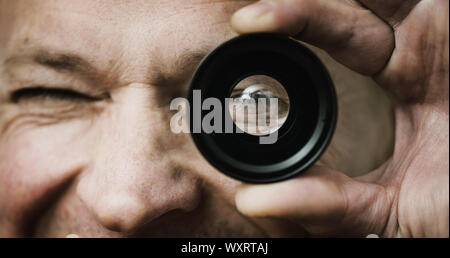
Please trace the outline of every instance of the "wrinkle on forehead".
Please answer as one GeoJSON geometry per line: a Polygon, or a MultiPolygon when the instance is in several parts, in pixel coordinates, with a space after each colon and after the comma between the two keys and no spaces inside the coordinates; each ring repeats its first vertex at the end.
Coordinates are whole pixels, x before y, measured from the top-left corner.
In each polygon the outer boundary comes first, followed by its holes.
{"type": "Polygon", "coordinates": [[[101,19],[112,21],[120,19],[133,20],[151,17],[151,16],[172,15],[179,14],[188,11],[204,10],[214,8],[220,9],[220,12],[214,12],[215,16],[221,13],[228,15],[233,12],[238,8],[256,1],[252,0],[160,0],[155,1],[143,0],[79,0],[75,1],[71,0],[59,0],[55,1],[47,0],[0,0],[1,10],[6,10],[8,8],[11,10],[17,10],[17,14],[27,11],[30,13],[39,12],[44,10],[54,12],[54,11],[69,10],[72,12],[95,16],[101,19]]]}
{"type": "MultiPolygon", "coordinates": [[[[4,31],[4,27],[12,28],[13,20],[17,19],[16,25],[17,29],[10,29],[9,34],[15,34],[9,38],[11,47],[18,48],[26,45],[27,41],[33,39],[55,48],[59,48],[80,50],[104,67],[116,74],[123,73],[125,81],[135,81],[137,74],[142,75],[149,71],[170,73],[179,68],[180,64],[187,63],[179,58],[185,56],[187,51],[193,52],[196,57],[208,51],[218,44],[234,35],[228,22],[232,13],[240,7],[252,1],[215,0],[207,1],[203,0],[181,1],[166,0],[156,1],[132,0],[125,1],[99,0],[64,0],[54,1],[32,0],[19,0],[15,1],[1,0],[0,17],[4,17],[1,9],[13,14],[4,19],[0,25],[0,31],[4,31]]],[[[143,81],[149,78],[142,78],[138,81],[143,81]]]]}

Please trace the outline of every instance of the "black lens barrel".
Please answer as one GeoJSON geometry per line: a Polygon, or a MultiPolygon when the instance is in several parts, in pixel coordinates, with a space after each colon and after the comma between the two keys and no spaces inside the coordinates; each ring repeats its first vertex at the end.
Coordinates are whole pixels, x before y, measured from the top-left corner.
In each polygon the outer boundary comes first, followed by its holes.
{"type": "MultiPolygon", "coordinates": [[[[313,52],[303,45],[287,36],[275,34],[246,34],[232,39],[222,44],[212,52],[202,61],[192,79],[188,99],[190,106],[190,117],[196,112],[193,94],[195,89],[201,91],[201,102],[209,98],[215,98],[221,101],[222,107],[226,106],[225,100],[230,97],[230,93],[238,82],[251,75],[266,75],[278,80],[285,88],[290,98],[290,111],[285,123],[277,132],[278,137],[276,142],[272,144],[260,144],[260,137],[244,133],[236,133],[238,129],[233,124],[233,133],[216,132],[206,133],[203,130],[199,133],[194,133],[194,123],[199,121],[191,118],[190,125],[191,135],[197,147],[204,157],[215,167],[222,172],[236,179],[251,183],[268,183],[288,179],[300,173],[312,165],[326,149],[333,135],[337,119],[337,104],[335,88],[327,70],[313,52]]],[[[222,109],[222,126],[226,123],[226,118],[230,119],[228,110],[222,109]]],[[[209,111],[201,111],[199,118],[203,119],[209,111]]]]}

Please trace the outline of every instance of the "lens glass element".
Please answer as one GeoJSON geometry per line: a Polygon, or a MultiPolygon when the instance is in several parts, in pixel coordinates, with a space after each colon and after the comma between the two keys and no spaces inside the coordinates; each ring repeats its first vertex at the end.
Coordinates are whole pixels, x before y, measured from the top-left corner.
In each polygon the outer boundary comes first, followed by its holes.
{"type": "Polygon", "coordinates": [[[241,130],[251,135],[257,136],[268,135],[278,130],[284,123],[288,117],[290,106],[290,102],[288,94],[282,84],[272,77],[265,75],[252,75],[240,81],[234,88],[231,94],[229,102],[229,112],[236,126],[241,130]]]}

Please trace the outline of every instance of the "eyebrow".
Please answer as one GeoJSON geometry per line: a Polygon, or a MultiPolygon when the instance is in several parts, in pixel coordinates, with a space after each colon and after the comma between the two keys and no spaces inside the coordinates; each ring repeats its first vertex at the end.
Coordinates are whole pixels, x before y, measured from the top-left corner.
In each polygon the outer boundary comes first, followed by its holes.
{"type": "Polygon", "coordinates": [[[71,72],[79,72],[83,70],[87,67],[92,68],[90,64],[89,64],[84,60],[80,57],[72,55],[66,54],[51,54],[47,52],[39,52],[32,57],[34,62],[52,68],[56,70],[63,70],[71,72]]]}
{"type": "MultiPolygon", "coordinates": [[[[91,81],[95,81],[102,80],[104,74],[84,58],[79,55],[69,52],[56,52],[56,51],[43,48],[36,49],[32,49],[20,54],[11,56],[12,57],[6,59],[5,64],[12,63],[10,64],[19,63],[31,63],[40,65],[54,70],[58,72],[66,72],[79,75],[91,81]]],[[[200,62],[211,50],[201,50],[184,53],[178,57],[176,61],[178,67],[196,67],[200,62]]],[[[188,72],[193,72],[191,71],[185,70],[188,72]]]]}
{"type": "Polygon", "coordinates": [[[81,74],[88,75],[98,74],[98,72],[88,61],[84,59],[80,56],[70,53],[59,53],[51,52],[47,50],[38,50],[28,54],[13,56],[7,59],[4,63],[13,63],[25,61],[25,62],[30,61],[37,64],[50,68],[57,71],[64,71],[72,73],[77,73],[81,74]]]}

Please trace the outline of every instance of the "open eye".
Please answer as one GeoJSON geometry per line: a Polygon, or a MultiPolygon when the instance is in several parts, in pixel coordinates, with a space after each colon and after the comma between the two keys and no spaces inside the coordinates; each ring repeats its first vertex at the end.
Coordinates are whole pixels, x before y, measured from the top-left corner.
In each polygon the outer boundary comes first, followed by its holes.
{"type": "Polygon", "coordinates": [[[31,87],[27,88],[20,89],[14,92],[11,97],[11,102],[18,103],[24,101],[67,101],[88,102],[92,102],[99,101],[110,97],[107,93],[101,96],[91,96],[68,89],[55,88],[37,87],[31,87]]]}
{"type": "Polygon", "coordinates": [[[263,135],[268,134],[280,128],[285,121],[289,112],[290,104],[288,95],[281,84],[274,80],[257,75],[252,79],[258,79],[262,82],[255,82],[249,79],[246,83],[245,79],[237,84],[230,95],[231,100],[229,108],[229,112],[236,126],[242,130],[252,135],[263,135]]]}
{"type": "Polygon", "coordinates": [[[234,90],[231,95],[231,98],[233,98],[235,102],[249,102],[254,101],[256,102],[261,98],[265,99],[276,98],[270,90],[261,88],[256,85],[255,86],[251,86],[243,90],[234,90]]]}
{"type": "MultiPolygon", "coordinates": [[[[231,97],[234,105],[238,108],[240,108],[239,104],[248,109],[248,112],[257,112],[258,99],[265,99],[267,103],[270,103],[269,101],[272,97],[278,99],[278,113],[282,114],[286,113],[289,108],[288,100],[280,96],[275,92],[268,88],[260,85],[253,85],[248,87],[243,90],[239,89],[234,89],[230,97],[231,97]]],[[[266,111],[269,112],[270,108],[270,104],[266,105],[266,111]]]]}

